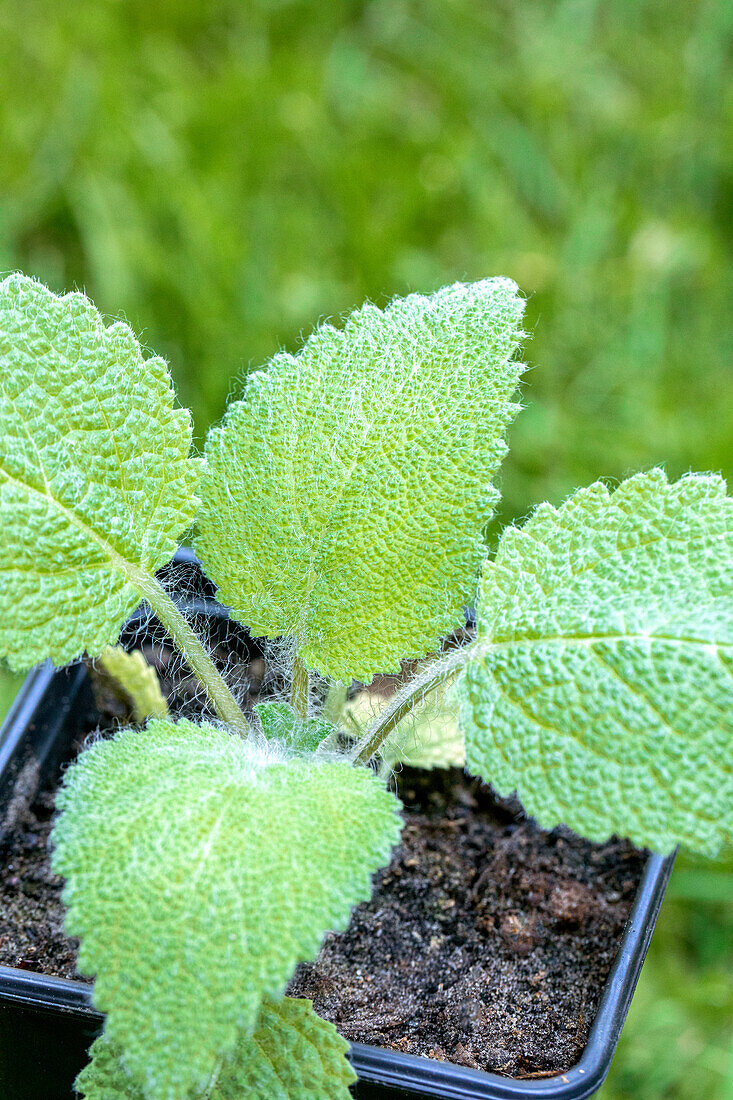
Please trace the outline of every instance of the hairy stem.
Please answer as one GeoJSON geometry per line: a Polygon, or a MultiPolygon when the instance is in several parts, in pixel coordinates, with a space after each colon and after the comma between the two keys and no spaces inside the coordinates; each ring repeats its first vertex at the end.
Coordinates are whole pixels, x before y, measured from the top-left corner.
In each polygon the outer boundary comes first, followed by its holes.
{"type": "Polygon", "coordinates": [[[290,701],[293,709],[298,716],[304,719],[308,717],[309,699],[309,671],[297,654],[293,658],[292,680],[290,701]]]}
{"type": "Polygon", "coordinates": [[[214,664],[202,642],[157,580],[142,570],[136,571],[132,579],[158,619],[170,636],[204,689],[217,714],[225,723],[244,735],[248,734],[249,726],[243,713],[226,683],[214,664]]]}
{"type": "Polygon", "coordinates": [[[488,647],[474,643],[454,650],[430,663],[416,676],[395,693],[385,708],[369,724],[352,752],[351,757],[353,764],[366,764],[377,752],[402,719],[430,693],[456,673],[461,667],[488,647]]]}

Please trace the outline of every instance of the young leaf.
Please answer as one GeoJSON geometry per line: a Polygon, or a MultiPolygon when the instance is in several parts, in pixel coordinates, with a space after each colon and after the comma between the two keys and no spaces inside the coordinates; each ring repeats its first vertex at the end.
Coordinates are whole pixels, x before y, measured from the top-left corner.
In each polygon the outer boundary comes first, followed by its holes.
{"type": "MultiPolygon", "coordinates": [[[[313,1013],[312,1001],[285,997],[280,1002],[267,998],[263,1001],[254,1033],[250,1036],[239,1034],[232,1056],[224,1061],[211,1088],[204,1090],[204,1100],[350,1100],[349,1086],[357,1078],[346,1057],[349,1044],[340,1037],[334,1026],[313,1013]]],[[[143,1092],[126,1070],[123,1058],[105,1035],[95,1041],[91,1049],[92,1061],[77,1078],[75,1086],[84,1100],[146,1100],[143,1092]]],[[[202,1094],[188,1092],[185,1100],[202,1100],[202,1094]]]]}
{"type": "Polygon", "coordinates": [[[506,451],[504,431],[519,407],[511,400],[523,367],[511,360],[521,336],[523,305],[511,280],[494,279],[395,300],[383,311],[369,304],[350,315],[342,332],[326,324],[314,332],[298,355],[279,354],[264,371],[249,376],[242,401],[232,404],[222,425],[208,436],[197,549],[223,600],[256,635],[293,635],[304,663],[337,679],[369,681],[375,671],[398,670],[402,658],[425,655],[461,618],[461,606],[474,598],[477,572],[485,553],[481,535],[498,495],[491,482],[506,451]]]}
{"type": "Polygon", "coordinates": [[[142,731],[125,730],[92,745],[67,772],[57,804],[63,812],[53,831],[53,868],[66,878],[67,930],[81,939],[79,966],[82,972],[97,975],[94,1002],[107,1016],[107,1036],[124,1052],[126,1066],[150,1100],[179,1100],[190,1089],[203,1089],[219,1058],[232,1050],[238,1031],[254,1027],[263,996],[279,996],[298,962],[314,957],[326,930],[345,928],[352,907],[371,894],[370,874],[386,862],[400,832],[396,801],[370,771],[343,762],[301,757],[287,759],[277,746],[262,747],[216,727],[154,720],[142,731]]]}
{"type": "Polygon", "coordinates": [[[122,646],[113,646],[104,650],[100,656],[99,663],[104,672],[118,684],[132,704],[133,715],[136,722],[143,723],[149,718],[168,718],[168,707],[155,669],[149,665],[140,651],[127,652],[122,646]]]}
{"type": "Polygon", "coordinates": [[[80,292],[58,297],[33,279],[14,274],[0,283],[0,607],[4,622],[0,650],[14,668],[24,668],[47,657],[62,665],[86,650],[94,656],[116,640],[121,625],[141,599],[135,582],[169,560],[194,515],[198,463],[189,457],[192,430],[189,412],[176,407],[166,364],[159,358],[144,360],[140,346],[128,326],[119,322],[106,327],[92,303],[80,292]]]}
{"type": "Polygon", "coordinates": [[[660,469],[625,480],[612,495],[601,482],[578,492],[558,509],[543,504],[523,528],[505,531],[495,562],[484,570],[478,613],[480,647],[460,683],[469,768],[506,794],[516,788],[525,807],[545,828],[563,822],[590,839],[602,840],[615,831],[655,850],[668,851],[678,842],[712,855],[733,835],[733,500],[725,496],[725,483],[715,475],[689,475],[670,485],[660,469]]]}
{"type": "Polygon", "coordinates": [[[266,740],[278,740],[299,751],[313,751],[328,737],[338,731],[336,727],[321,717],[302,719],[297,716],[290,706],[284,703],[258,703],[254,708],[260,720],[266,740]]]}

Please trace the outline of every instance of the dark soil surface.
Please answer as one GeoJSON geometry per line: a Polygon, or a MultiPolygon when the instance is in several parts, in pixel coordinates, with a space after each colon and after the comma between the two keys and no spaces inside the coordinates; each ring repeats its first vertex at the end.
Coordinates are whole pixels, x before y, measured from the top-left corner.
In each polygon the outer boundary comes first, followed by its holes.
{"type": "Polygon", "coordinates": [[[406,769],[398,779],[407,817],[402,839],[389,867],[377,875],[374,897],[356,910],[346,933],[329,935],[315,964],[300,966],[288,993],[311,998],[318,1013],[332,1021],[347,1039],[524,1078],[551,1076],[575,1064],[583,1050],[646,857],[623,840],[594,846],[561,827],[548,833],[515,814],[519,804],[495,799],[489,788],[455,770],[429,773],[406,769]]]}
{"type": "Polygon", "coordinates": [[[0,848],[0,862],[4,869],[0,884],[0,963],[26,970],[63,977],[78,977],[76,970],[77,941],[66,937],[63,931],[64,908],[61,899],[61,880],[51,872],[47,851],[54,801],[54,791],[45,791],[39,794],[0,848]]]}
{"type": "MultiPolygon", "coordinates": [[[[547,834],[523,817],[519,804],[496,799],[488,787],[466,778],[459,769],[428,773],[407,769],[397,778],[407,824],[389,867],[377,875],[374,899],[358,907],[345,934],[328,936],[317,962],[299,968],[288,992],[313,999],[317,1013],[333,1021],[345,1038],[520,1077],[547,1077],[574,1065],[582,1051],[643,868],[645,854],[618,840],[595,846],[560,828],[547,834]]],[[[16,816],[0,848],[0,964],[75,979],[77,942],[64,936],[60,880],[51,873],[47,852],[55,792],[55,786],[40,790],[16,816]]],[[[157,666],[177,713],[195,709],[198,686],[170,663],[170,651],[158,644],[145,654],[157,666]]],[[[128,721],[125,706],[106,683],[96,695],[107,727],[128,721]]],[[[238,670],[255,702],[264,677],[264,661],[252,656],[238,670]]]]}

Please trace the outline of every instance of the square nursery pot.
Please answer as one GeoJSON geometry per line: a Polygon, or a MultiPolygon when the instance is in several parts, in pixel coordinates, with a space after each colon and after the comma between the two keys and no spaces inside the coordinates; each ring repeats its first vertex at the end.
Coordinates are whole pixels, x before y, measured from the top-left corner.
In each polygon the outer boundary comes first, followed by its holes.
{"type": "MultiPolygon", "coordinates": [[[[649,856],[589,1037],[579,1062],[560,1076],[531,1080],[517,1080],[452,1064],[359,1044],[352,1045],[350,1057],[359,1079],[352,1092],[360,1100],[416,1100],[429,1097],[452,1100],[515,1100],[519,1097],[576,1100],[592,1096],[600,1087],[608,1071],[647,950],[675,857],[649,856]]],[[[0,965],[0,1097],[15,1100],[73,1100],[73,1078],[86,1063],[88,1048],[101,1030],[104,1018],[92,1007],[90,985],[52,977],[0,965]]],[[[75,740],[88,726],[94,707],[87,671],[82,664],[58,671],[47,663],[30,672],[0,732],[0,821],[16,799],[32,796],[41,784],[57,775],[75,740]]],[[[205,618],[211,633],[226,625],[226,612],[215,603],[190,551],[177,554],[177,568],[186,570],[186,596],[179,599],[180,606],[194,617],[205,618]]],[[[122,636],[129,644],[146,622],[140,610],[122,636]]]]}

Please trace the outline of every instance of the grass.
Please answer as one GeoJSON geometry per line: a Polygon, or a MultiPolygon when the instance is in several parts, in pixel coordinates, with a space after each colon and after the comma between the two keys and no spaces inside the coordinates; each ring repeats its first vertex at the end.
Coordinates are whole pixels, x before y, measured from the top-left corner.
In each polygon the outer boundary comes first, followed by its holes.
{"type": "Polygon", "coordinates": [[[733,908],[733,858],[712,865],[679,857],[607,1084],[598,1095],[604,1100],[701,1100],[733,1100],[733,1048],[731,1041],[733,1014],[733,926],[730,919],[733,908]]]}
{"type": "MultiPolygon", "coordinates": [[[[498,0],[347,0],[331,5],[308,0],[222,0],[191,5],[174,0],[80,0],[74,5],[6,0],[0,7],[0,134],[0,270],[22,268],[60,289],[79,284],[109,313],[124,315],[153,348],[169,358],[184,401],[195,408],[199,437],[220,414],[234,379],[281,347],[293,348],[318,317],[337,316],[359,301],[494,273],[512,274],[528,294],[530,383],[503,476],[503,521],[522,515],[540,498],[557,502],[579,484],[663,462],[673,477],[689,467],[733,473],[733,259],[733,82],[730,63],[733,6],[711,0],[498,0]]],[[[732,870],[689,865],[677,873],[608,1085],[605,1100],[731,1096],[731,944],[726,922],[732,870]]]]}

